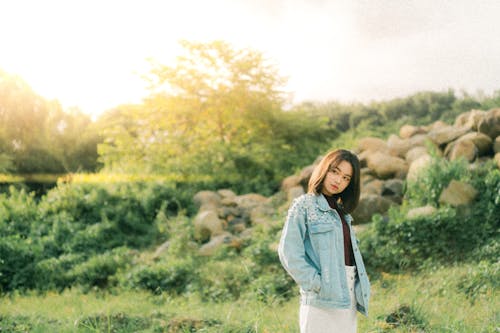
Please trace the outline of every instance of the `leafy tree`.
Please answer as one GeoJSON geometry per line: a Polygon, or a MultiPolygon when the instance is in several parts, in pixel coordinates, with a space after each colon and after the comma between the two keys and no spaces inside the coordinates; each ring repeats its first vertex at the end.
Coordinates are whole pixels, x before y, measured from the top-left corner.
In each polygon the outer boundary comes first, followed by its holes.
{"type": "Polygon", "coordinates": [[[284,174],[290,174],[289,168],[297,165],[297,157],[304,165],[311,162],[335,134],[326,126],[326,119],[317,119],[304,113],[282,111],[287,97],[282,88],[285,81],[278,73],[275,67],[266,60],[261,53],[248,49],[235,49],[225,42],[217,41],[205,44],[183,41],[182,45],[186,51],[173,66],[153,64],[149,77],[152,92],[142,105],[124,106],[110,112],[103,120],[104,143],[98,147],[101,160],[107,168],[138,170],[149,172],[172,172],[184,175],[210,176],[220,184],[241,184],[240,190],[260,190],[256,187],[263,186],[262,190],[270,190],[270,185],[275,187],[284,174]]]}
{"type": "Polygon", "coordinates": [[[81,170],[95,170],[96,166],[97,154],[96,148],[99,138],[96,132],[92,130],[92,123],[90,117],[77,110],[72,110],[65,112],[57,101],[47,101],[35,93],[28,84],[19,77],[0,70],[0,171],[23,173],[57,173],[81,170]]]}

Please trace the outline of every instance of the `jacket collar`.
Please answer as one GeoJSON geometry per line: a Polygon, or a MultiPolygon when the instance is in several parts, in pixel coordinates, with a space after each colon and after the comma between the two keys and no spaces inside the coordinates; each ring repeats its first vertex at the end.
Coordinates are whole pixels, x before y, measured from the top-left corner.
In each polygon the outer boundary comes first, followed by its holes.
{"type": "MultiPolygon", "coordinates": [[[[317,207],[322,211],[328,211],[333,209],[329,206],[329,205],[324,195],[322,194],[317,194],[319,195],[314,195],[315,197],[317,207]]],[[[353,219],[351,215],[350,214],[346,214],[345,217],[346,221],[350,224],[351,223],[353,219]]]]}
{"type": "Polygon", "coordinates": [[[316,200],[316,203],[318,207],[321,211],[328,211],[332,209],[329,205],[324,195],[323,194],[319,194],[315,196],[316,200]]]}

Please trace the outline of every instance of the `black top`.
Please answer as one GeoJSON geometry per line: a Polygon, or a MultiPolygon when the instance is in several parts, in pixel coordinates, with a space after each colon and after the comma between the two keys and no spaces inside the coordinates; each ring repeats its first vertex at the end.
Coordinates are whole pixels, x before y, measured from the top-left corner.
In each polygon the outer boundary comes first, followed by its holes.
{"type": "Polygon", "coordinates": [[[342,212],[337,203],[337,197],[333,196],[328,196],[324,195],[328,203],[331,208],[336,210],[340,217],[342,222],[343,233],[344,243],[344,255],[345,265],[350,266],[355,266],[355,262],[350,234],[350,230],[348,225],[342,212]]]}

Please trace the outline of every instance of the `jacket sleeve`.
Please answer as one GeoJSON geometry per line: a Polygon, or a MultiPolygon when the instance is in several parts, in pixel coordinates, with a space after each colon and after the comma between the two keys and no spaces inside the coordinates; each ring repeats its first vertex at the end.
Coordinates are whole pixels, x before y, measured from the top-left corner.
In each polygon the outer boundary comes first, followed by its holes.
{"type": "Polygon", "coordinates": [[[306,217],[303,196],[294,202],[288,212],[284,227],[282,232],[278,249],[279,258],[284,268],[300,287],[306,291],[319,291],[321,283],[319,272],[306,261],[304,242],[306,235],[306,226],[305,221],[306,217]]]}

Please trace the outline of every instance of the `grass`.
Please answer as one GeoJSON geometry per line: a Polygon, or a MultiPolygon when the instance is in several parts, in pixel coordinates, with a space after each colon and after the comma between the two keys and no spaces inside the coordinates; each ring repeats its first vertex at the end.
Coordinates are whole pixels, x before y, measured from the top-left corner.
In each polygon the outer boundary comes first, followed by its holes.
{"type": "MultiPolygon", "coordinates": [[[[250,298],[242,298],[236,302],[214,303],[204,303],[195,296],[174,297],[164,294],[154,296],[148,293],[131,291],[99,293],[95,292],[85,294],[77,290],[72,290],[61,293],[4,295],[0,300],[0,332],[194,332],[298,332],[298,298],[279,304],[265,304],[250,298]]],[[[458,332],[473,333],[500,332],[500,303],[497,288],[484,288],[473,299],[458,287],[470,276],[471,265],[464,265],[427,270],[416,275],[382,273],[373,283],[370,317],[358,316],[358,332],[458,332]]]]}

